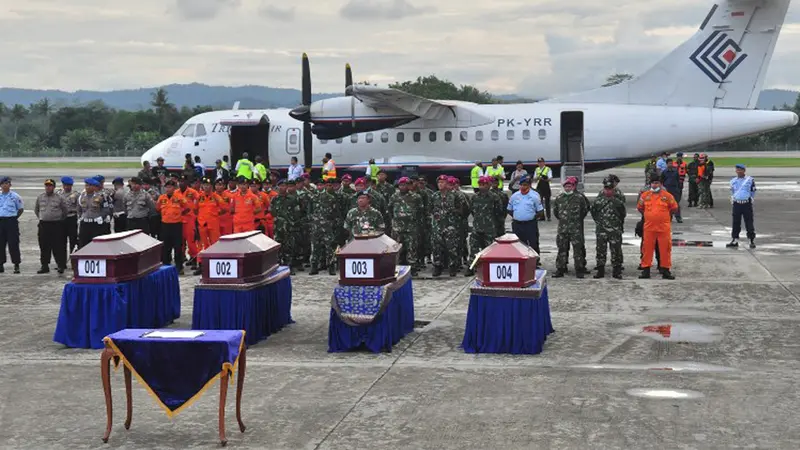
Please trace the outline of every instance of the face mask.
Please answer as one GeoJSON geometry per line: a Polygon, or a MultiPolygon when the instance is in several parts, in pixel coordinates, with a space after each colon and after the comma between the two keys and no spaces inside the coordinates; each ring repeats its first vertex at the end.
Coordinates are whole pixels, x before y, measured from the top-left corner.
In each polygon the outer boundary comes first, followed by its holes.
{"type": "Polygon", "coordinates": [[[651,186],[651,191],[654,192],[658,192],[662,189],[660,187],[656,188],[652,188],[651,186]]]}
{"type": "Polygon", "coordinates": [[[567,195],[572,195],[574,192],[574,190],[568,190],[570,191],[565,190],[564,193],[567,195]]]}

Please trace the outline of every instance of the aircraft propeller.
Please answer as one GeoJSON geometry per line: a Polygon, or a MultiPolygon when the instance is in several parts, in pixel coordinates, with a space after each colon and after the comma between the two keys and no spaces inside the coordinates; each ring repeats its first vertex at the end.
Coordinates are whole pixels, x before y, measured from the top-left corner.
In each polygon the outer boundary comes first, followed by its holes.
{"type": "Polygon", "coordinates": [[[305,52],[302,56],[302,92],[301,105],[293,109],[289,114],[293,118],[303,122],[303,161],[306,172],[310,172],[312,167],[313,159],[313,138],[311,130],[312,125],[310,121],[311,90],[310,66],[307,54],[305,52]]]}

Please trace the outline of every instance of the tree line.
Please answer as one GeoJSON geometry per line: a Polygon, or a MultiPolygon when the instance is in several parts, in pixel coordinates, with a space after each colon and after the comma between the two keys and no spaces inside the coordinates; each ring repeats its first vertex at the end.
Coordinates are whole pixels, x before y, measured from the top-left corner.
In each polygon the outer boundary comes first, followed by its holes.
{"type": "MultiPolygon", "coordinates": [[[[149,148],[174,133],[180,125],[193,116],[214,109],[209,106],[184,107],[178,108],[169,101],[168,92],[160,87],[151,94],[150,109],[135,111],[113,109],[101,101],[90,102],[84,105],[73,105],[56,107],[47,97],[32,105],[6,105],[0,102],[0,151],[13,151],[21,154],[51,150],[63,153],[92,152],[111,149],[118,151],[139,151],[149,148]]],[[[480,104],[507,103],[471,85],[458,86],[447,80],[432,75],[390,85],[390,87],[423,97],[435,99],[468,101],[480,104]]],[[[796,149],[800,138],[800,126],[786,129],[715,146],[715,150],[785,148],[796,149]]],[[[631,74],[619,73],[609,76],[603,86],[608,86],[626,81],[632,78],[631,74]]],[[[800,113],[800,100],[793,105],[784,105],[782,109],[800,113]]]]}

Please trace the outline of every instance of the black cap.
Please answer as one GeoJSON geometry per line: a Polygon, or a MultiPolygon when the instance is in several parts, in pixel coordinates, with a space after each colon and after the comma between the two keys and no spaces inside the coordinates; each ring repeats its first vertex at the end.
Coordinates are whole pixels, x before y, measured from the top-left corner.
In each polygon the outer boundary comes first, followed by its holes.
{"type": "Polygon", "coordinates": [[[138,177],[133,177],[130,179],[130,183],[133,184],[142,184],[142,180],[138,177]]]}
{"type": "Polygon", "coordinates": [[[174,187],[178,185],[174,179],[170,179],[165,182],[165,186],[172,186],[174,187]]]}

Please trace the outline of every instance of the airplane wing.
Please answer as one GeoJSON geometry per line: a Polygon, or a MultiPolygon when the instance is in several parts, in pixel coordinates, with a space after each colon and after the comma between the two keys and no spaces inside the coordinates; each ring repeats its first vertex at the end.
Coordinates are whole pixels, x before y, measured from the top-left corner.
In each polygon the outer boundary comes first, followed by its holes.
{"type": "Polygon", "coordinates": [[[448,117],[457,118],[456,110],[458,106],[454,103],[442,101],[431,100],[394,89],[365,85],[352,85],[347,88],[347,93],[358,99],[367,106],[374,108],[394,108],[427,120],[436,120],[448,117]]]}

